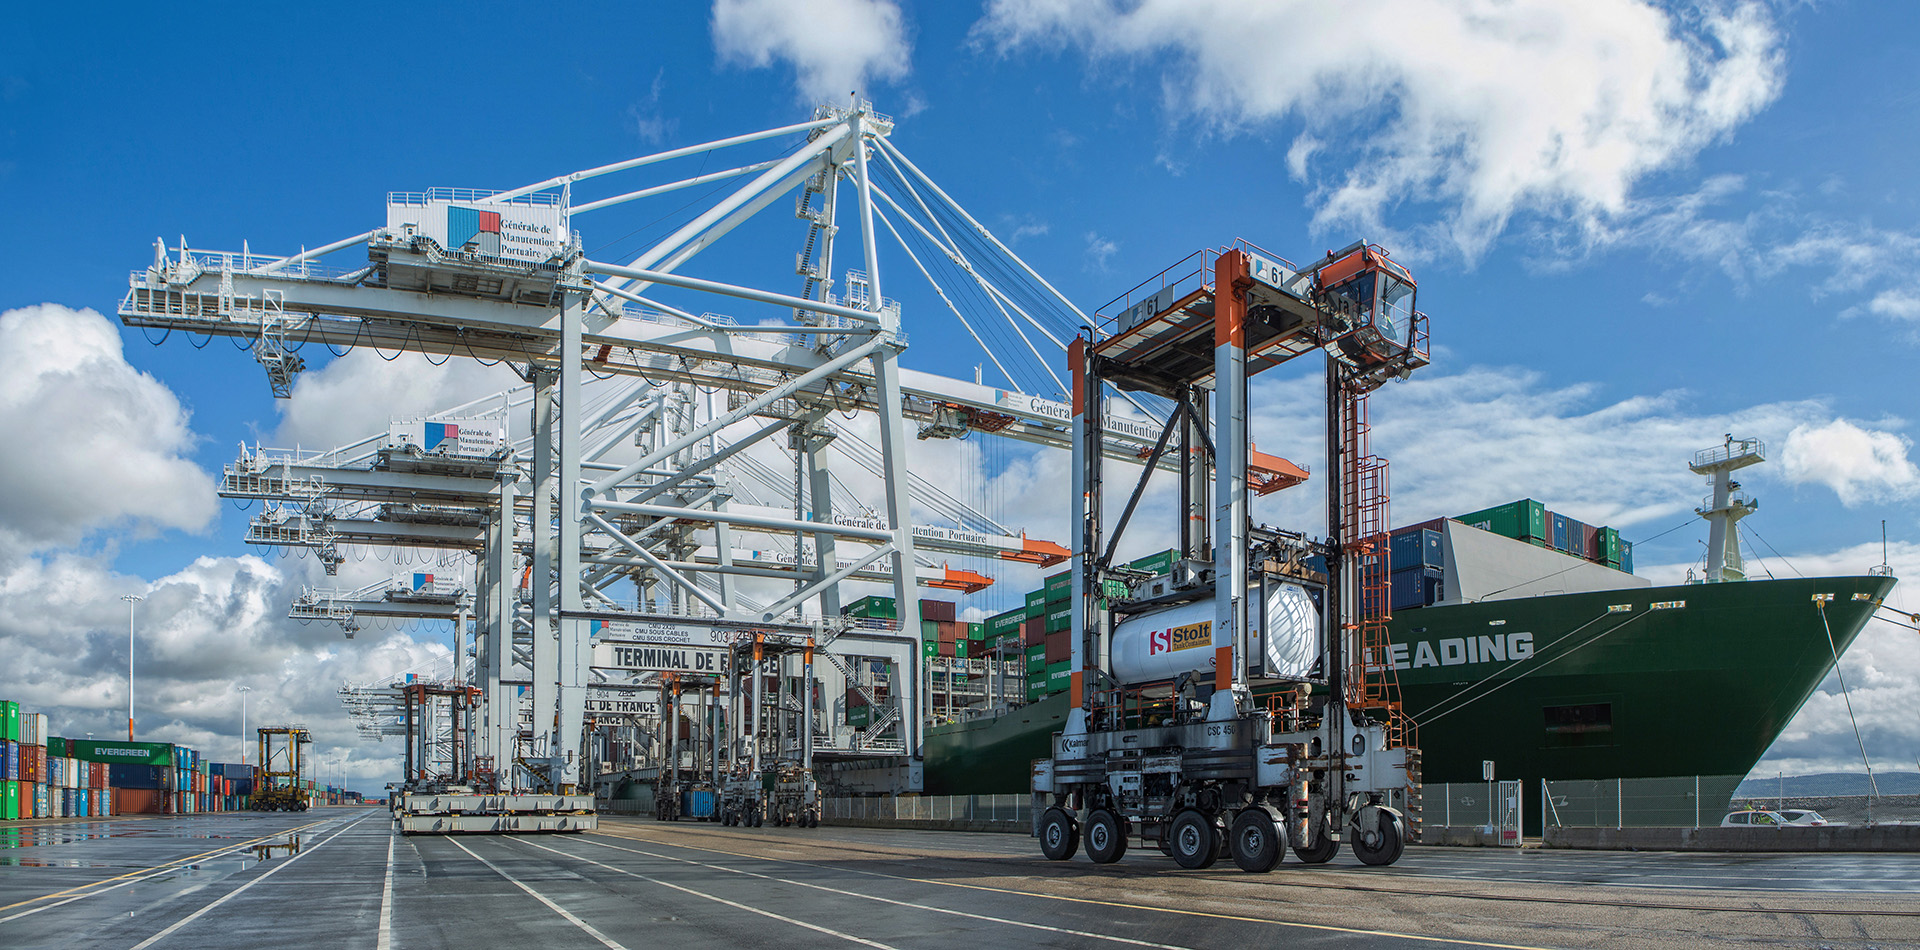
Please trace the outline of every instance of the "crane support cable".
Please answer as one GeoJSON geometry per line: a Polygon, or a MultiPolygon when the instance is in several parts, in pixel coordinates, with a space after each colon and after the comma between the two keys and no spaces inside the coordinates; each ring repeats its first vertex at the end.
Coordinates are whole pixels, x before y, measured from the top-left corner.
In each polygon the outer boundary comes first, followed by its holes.
{"type": "Polygon", "coordinates": [[[889,153],[894,157],[967,221],[977,233],[984,237],[1016,263],[1030,276],[1076,314],[1084,322],[1091,325],[1093,321],[1070,300],[1050,284],[1022,259],[1003,244],[913,163],[890,142],[884,139],[877,139],[882,151],[889,153]]]}
{"type": "Polygon", "coordinates": [[[929,272],[894,226],[888,215],[876,208],[876,214],[945,304],[1006,379],[1010,386],[1017,386],[1016,381],[994,352],[981,338],[974,328],[949,297],[943,287],[929,272]]]}
{"type": "Polygon", "coordinates": [[[713,150],[826,127],[841,122],[839,117],[812,121],[708,142],[635,158],[559,176],[481,199],[481,203],[499,203],[529,194],[595,177],[713,150]]]}
{"type": "Polygon", "coordinates": [[[1836,641],[1834,640],[1823,598],[1815,601],[1820,614],[1834,661],[1834,670],[1842,689],[1842,695],[1848,714],[1851,726],[1868,775],[1870,792],[1873,797],[1878,797],[1877,783],[1851,703],[1850,692],[1840,665],[1836,641]]]}
{"type": "MultiPolygon", "coordinates": [[[[1043,356],[1000,301],[1003,297],[972,265],[957,249],[949,247],[947,251],[952,259],[966,271],[980,287],[988,292],[989,299],[1013,328],[1039,364],[1052,380],[1061,394],[1069,391],[1067,385],[1052,367],[1050,361],[1043,356]]],[[[904,219],[929,240],[935,239],[890,196],[876,187],[873,192],[888,204],[901,211],[904,219]]],[[[1064,352],[1065,346],[1050,332],[1043,327],[1029,315],[1015,307],[1016,311],[1064,352]]]]}

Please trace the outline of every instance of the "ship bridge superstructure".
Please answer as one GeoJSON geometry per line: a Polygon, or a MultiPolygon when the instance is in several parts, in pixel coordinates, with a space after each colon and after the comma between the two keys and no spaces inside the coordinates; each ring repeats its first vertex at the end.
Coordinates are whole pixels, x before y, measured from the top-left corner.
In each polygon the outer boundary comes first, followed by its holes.
{"type": "Polygon", "coordinates": [[[1736,439],[1729,433],[1722,444],[1697,452],[1689,467],[1694,473],[1706,476],[1712,493],[1695,512],[1709,521],[1710,528],[1705,579],[1709,583],[1746,580],[1744,562],[1740,552],[1738,522],[1758,508],[1758,500],[1741,490],[1740,484],[1731,477],[1733,472],[1766,461],[1766,444],[1757,438],[1736,439]]]}

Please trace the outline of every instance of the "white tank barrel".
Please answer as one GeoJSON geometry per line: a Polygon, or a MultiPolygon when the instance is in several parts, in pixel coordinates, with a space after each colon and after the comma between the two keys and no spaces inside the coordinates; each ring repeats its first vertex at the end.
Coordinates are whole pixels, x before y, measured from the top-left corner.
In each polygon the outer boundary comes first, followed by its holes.
{"type": "MultiPolygon", "coordinates": [[[[1211,599],[1132,617],[1119,624],[1113,632],[1110,653],[1112,673],[1123,686],[1172,679],[1183,673],[1212,672],[1216,658],[1211,644],[1215,605],[1211,599]]],[[[1251,644],[1264,654],[1264,676],[1279,679],[1308,679],[1321,651],[1321,623],[1318,609],[1305,589],[1289,583],[1269,587],[1264,611],[1250,610],[1251,644]]]]}

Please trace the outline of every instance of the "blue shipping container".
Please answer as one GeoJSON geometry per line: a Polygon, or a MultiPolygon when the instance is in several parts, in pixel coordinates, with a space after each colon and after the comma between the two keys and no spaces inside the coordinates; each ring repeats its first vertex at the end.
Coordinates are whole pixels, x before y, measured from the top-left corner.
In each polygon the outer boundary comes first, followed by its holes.
{"type": "Polygon", "coordinates": [[[1395,571],[1416,567],[1443,568],[1444,564],[1443,544],[1441,532],[1431,529],[1416,529],[1404,531],[1391,537],[1390,544],[1390,556],[1391,568],[1395,571]]]}
{"type": "Polygon", "coordinates": [[[166,787],[165,782],[167,767],[148,765],[112,763],[109,767],[109,786],[116,788],[143,789],[161,789],[166,787]]]}
{"type": "Polygon", "coordinates": [[[1564,516],[1553,512],[1550,516],[1552,524],[1551,532],[1552,538],[1551,546],[1555,551],[1567,552],[1570,548],[1570,520],[1564,516]]]}
{"type": "Polygon", "coordinates": [[[1431,605],[1444,598],[1444,572],[1436,568],[1414,567],[1392,572],[1390,584],[1390,605],[1393,610],[1412,609],[1431,605]]]}
{"type": "Polygon", "coordinates": [[[0,740],[0,781],[20,781],[19,752],[19,743],[12,740],[0,740]]]}

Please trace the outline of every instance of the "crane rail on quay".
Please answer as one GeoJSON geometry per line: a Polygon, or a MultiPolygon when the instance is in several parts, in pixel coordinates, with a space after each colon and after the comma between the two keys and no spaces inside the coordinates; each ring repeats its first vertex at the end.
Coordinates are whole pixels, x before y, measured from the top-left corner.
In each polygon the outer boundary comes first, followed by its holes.
{"type": "Polygon", "coordinates": [[[982,591],[998,569],[1026,571],[1067,561],[1069,549],[1008,526],[907,465],[908,440],[988,437],[1074,453],[1072,723],[1045,780],[1054,852],[1086,825],[1090,854],[1117,858],[1114,833],[1203,846],[1245,815],[1266,815],[1273,838],[1316,853],[1341,840],[1389,857],[1417,826],[1417,755],[1380,668],[1361,661],[1383,638],[1385,465],[1366,451],[1365,392],[1426,362],[1424,318],[1412,310],[1412,279],[1377,248],[1361,244],[1304,270],[1244,243],[1189,259],[1128,296],[1116,320],[1084,312],[989,231],[891,141],[895,122],[857,98],[798,123],[598,166],[504,191],[453,189],[388,193],[383,224],[288,257],[157,244],[117,311],[125,326],[236,339],[258,360],[276,397],[292,394],[309,343],[509,364],[526,385],[324,452],[246,448],[222,476],[221,495],[262,501],[246,540],[315,555],[330,575],[357,549],[433,550],[441,574],[300,595],[291,616],[338,623],[350,637],[363,620],[453,620],[452,667],[423,681],[347,687],[341,693],[369,734],[406,736],[409,774],[391,802],[403,832],[590,831],[617,754],[670,800],[663,812],[737,824],[817,824],[821,795],[924,791],[925,727],[938,702],[990,711],[1021,702],[1022,657],[937,656],[923,646],[919,590],[982,591]],[[1246,428],[1245,377],[1316,349],[1328,352],[1333,542],[1250,525],[1245,499],[1304,481],[1305,469],[1254,449],[1246,428]],[[1112,559],[1141,489],[1111,533],[1098,524],[1101,466],[1113,461],[1180,479],[1179,559],[1170,573],[1138,577],[1112,559]],[[970,382],[902,368],[908,325],[882,285],[883,242],[924,281],[927,317],[951,315],[990,362],[970,382]],[[687,274],[697,259],[786,194],[805,233],[793,272],[771,280],[730,282],[687,274]],[[615,261],[592,260],[574,227],[581,216],[650,207],[695,187],[715,187],[664,236],[615,261]],[[1146,635],[1144,668],[1127,667],[1134,631],[1173,614],[1205,615],[1202,633],[1183,621],[1176,656],[1213,665],[1175,671],[1146,635]],[[1286,613],[1329,633],[1284,662],[1254,640],[1286,613]],[[888,584],[891,616],[847,616],[843,582],[888,584]],[[1134,735],[1165,755],[1093,757],[1096,747],[1134,735]],[[728,160],[739,163],[678,178],[660,171],[677,159],[728,160]],[[617,173],[655,177],[604,196],[581,196],[617,173]],[[1209,730],[1232,737],[1203,768],[1209,730]],[[1092,595],[1109,581],[1129,585],[1109,602],[1092,595]]]}

